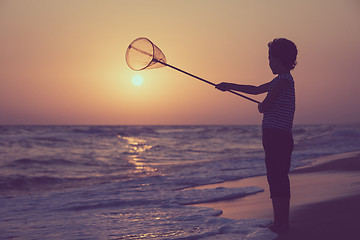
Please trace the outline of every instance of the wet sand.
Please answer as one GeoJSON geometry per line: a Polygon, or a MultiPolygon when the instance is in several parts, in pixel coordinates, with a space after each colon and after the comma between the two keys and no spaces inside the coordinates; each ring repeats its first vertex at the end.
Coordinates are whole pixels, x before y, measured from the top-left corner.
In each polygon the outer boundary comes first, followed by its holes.
{"type": "MultiPolygon", "coordinates": [[[[327,240],[338,239],[351,240],[360,239],[360,228],[359,224],[360,212],[360,152],[328,156],[316,159],[312,165],[294,170],[290,174],[292,200],[291,201],[290,220],[291,228],[288,232],[280,235],[278,240],[295,240],[299,239],[314,240],[326,239],[327,240]]],[[[198,204],[195,206],[202,206],[220,209],[223,211],[222,217],[237,219],[273,219],[272,207],[265,175],[251,178],[198,187],[199,188],[231,187],[252,186],[257,186],[261,187],[266,191],[238,199],[210,203],[198,204]]]]}

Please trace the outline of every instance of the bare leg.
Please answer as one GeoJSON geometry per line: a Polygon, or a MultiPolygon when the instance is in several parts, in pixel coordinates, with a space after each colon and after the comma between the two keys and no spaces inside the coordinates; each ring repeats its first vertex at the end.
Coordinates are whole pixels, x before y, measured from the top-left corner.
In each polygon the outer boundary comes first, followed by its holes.
{"type": "Polygon", "coordinates": [[[273,205],[274,217],[274,223],[270,226],[269,227],[270,230],[277,233],[285,232],[290,229],[289,222],[289,217],[290,199],[288,198],[273,198],[272,201],[273,205]]]}

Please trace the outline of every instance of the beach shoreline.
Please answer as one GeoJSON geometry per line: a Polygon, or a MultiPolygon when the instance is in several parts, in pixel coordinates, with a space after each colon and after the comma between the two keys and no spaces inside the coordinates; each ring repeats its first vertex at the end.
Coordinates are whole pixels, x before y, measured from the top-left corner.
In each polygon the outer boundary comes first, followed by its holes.
{"type": "MultiPolygon", "coordinates": [[[[312,164],[307,166],[301,167],[294,170],[290,173],[291,188],[292,194],[291,203],[290,218],[291,230],[288,232],[279,236],[278,240],[315,239],[358,239],[360,232],[357,222],[360,211],[359,201],[360,197],[360,152],[350,152],[311,159],[312,164]]],[[[236,219],[273,219],[272,207],[267,184],[266,176],[258,176],[256,177],[197,187],[199,189],[226,187],[259,186],[265,190],[262,192],[242,198],[210,203],[197,204],[194,206],[208,207],[217,209],[221,209],[223,213],[220,217],[236,219]]]]}

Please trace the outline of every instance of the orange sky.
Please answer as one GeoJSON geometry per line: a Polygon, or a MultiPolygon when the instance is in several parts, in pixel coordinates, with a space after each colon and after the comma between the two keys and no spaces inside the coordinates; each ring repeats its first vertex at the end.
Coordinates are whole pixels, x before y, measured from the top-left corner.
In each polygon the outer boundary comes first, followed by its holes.
{"type": "MultiPolygon", "coordinates": [[[[256,104],[231,94],[218,91],[211,86],[168,68],[153,69],[136,72],[127,67],[124,56],[128,44],[137,37],[148,37],[163,51],[169,63],[215,83],[226,81],[258,85],[269,81],[274,77],[268,67],[267,52],[267,43],[276,37],[285,37],[294,41],[299,48],[298,65],[293,72],[296,84],[297,104],[295,123],[337,123],[360,122],[360,112],[357,106],[360,101],[360,27],[360,3],[356,0],[306,0],[298,1],[280,0],[276,1],[260,0],[196,0],[171,1],[165,0],[99,1],[91,0],[58,1],[44,0],[23,1],[17,0],[0,0],[0,124],[261,124],[261,119],[256,104]],[[134,86],[130,78],[139,73],[144,79],[143,86],[134,86]]],[[[255,96],[260,102],[264,96],[255,96]]]]}

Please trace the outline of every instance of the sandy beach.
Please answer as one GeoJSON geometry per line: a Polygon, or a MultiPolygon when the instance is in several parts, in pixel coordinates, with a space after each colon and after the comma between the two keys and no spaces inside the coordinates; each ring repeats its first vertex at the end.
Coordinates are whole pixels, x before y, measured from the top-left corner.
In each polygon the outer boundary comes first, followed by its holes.
{"type": "MultiPolygon", "coordinates": [[[[312,165],[296,169],[290,173],[291,189],[292,198],[291,201],[290,220],[291,228],[288,232],[280,235],[278,240],[315,240],[324,239],[328,240],[337,239],[352,240],[359,239],[360,231],[359,223],[360,209],[360,152],[355,152],[322,157],[314,160],[312,165]]],[[[223,211],[222,217],[237,219],[272,219],[272,208],[269,196],[267,181],[265,175],[251,178],[198,187],[199,188],[233,187],[250,186],[258,186],[263,188],[264,192],[238,199],[196,205],[220,209],[223,211]]]]}

